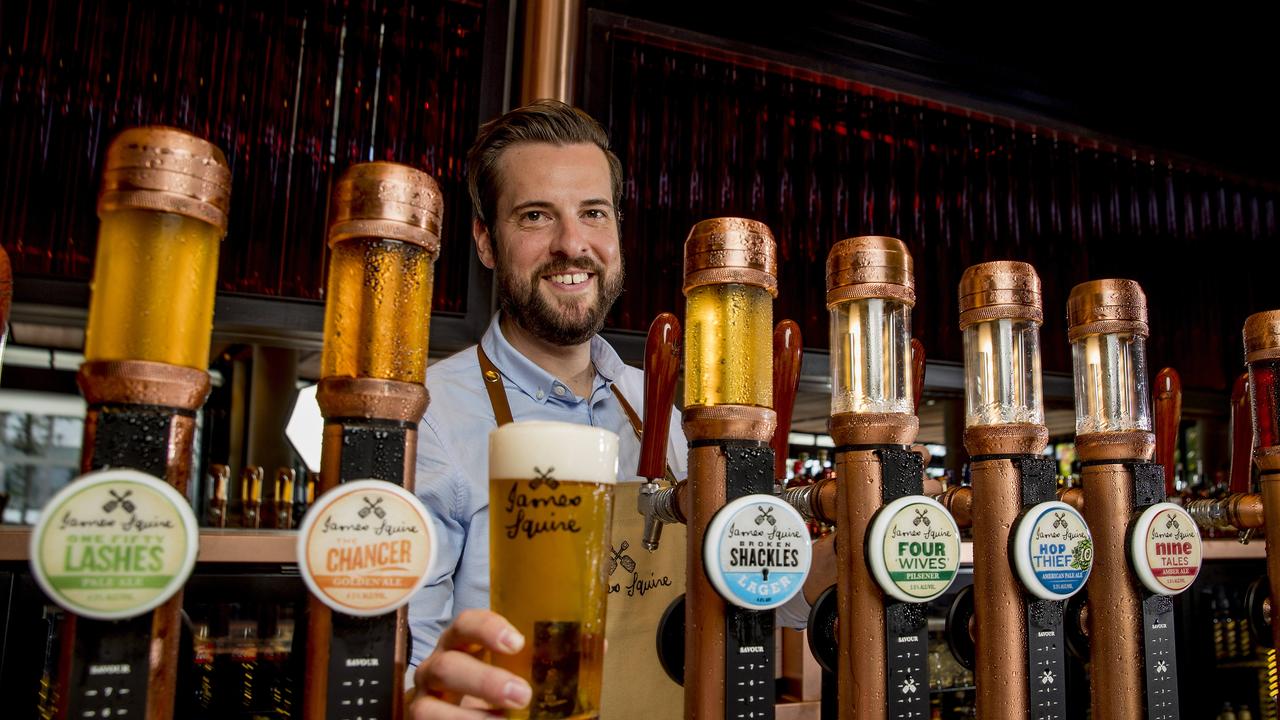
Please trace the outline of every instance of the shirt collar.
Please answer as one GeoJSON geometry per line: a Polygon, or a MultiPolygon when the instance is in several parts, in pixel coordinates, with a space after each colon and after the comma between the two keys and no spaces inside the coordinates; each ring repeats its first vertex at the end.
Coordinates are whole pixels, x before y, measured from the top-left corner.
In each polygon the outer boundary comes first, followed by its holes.
{"type": "MultiPolygon", "coordinates": [[[[535,364],[511,345],[500,329],[500,313],[495,313],[481,341],[481,346],[506,379],[534,401],[544,404],[555,395],[569,402],[573,398],[571,390],[548,372],[535,364]],[[563,394],[557,394],[557,388],[563,388],[563,394]]],[[[590,340],[590,355],[596,371],[596,377],[593,383],[593,391],[612,382],[620,374],[624,364],[613,348],[597,334],[590,340]]]]}

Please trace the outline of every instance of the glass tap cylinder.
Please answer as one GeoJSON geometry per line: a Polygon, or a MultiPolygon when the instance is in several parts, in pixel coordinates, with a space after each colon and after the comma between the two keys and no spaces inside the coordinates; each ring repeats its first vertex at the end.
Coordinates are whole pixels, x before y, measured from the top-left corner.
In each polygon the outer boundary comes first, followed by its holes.
{"type": "Polygon", "coordinates": [[[910,343],[910,306],[898,301],[881,298],[865,298],[838,303],[830,309],[831,359],[833,374],[832,413],[913,413],[910,343]]]}
{"type": "Polygon", "coordinates": [[[1043,317],[1039,277],[1028,263],[1001,261],[980,264],[966,269],[960,284],[960,324],[963,331],[965,356],[966,427],[1006,424],[1044,424],[1039,331],[1043,317]]]}
{"type": "Polygon", "coordinates": [[[362,377],[422,384],[425,380],[433,283],[433,265],[438,254],[442,199],[436,182],[427,174],[410,167],[392,163],[378,162],[353,165],[345,171],[333,189],[328,239],[332,253],[329,267],[321,377],[362,377]]]}
{"type": "Polygon", "coordinates": [[[1248,367],[1250,400],[1253,416],[1253,447],[1258,448],[1280,447],[1280,311],[1268,311],[1249,316],[1244,325],[1244,343],[1248,367]]]}
{"type": "Polygon", "coordinates": [[[1148,332],[1145,296],[1137,283],[1129,280],[1099,280],[1077,285],[1068,299],[1069,338],[1072,345],[1075,392],[1077,434],[1126,431],[1152,431],[1145,350],[1145,342],[1148,332]]]}
{"type": "Polygon", "coordinates": [[[913,414],[914,403],[910,344],[911,336],[911,309],[914,304],[913,261],[905,245],[895,238],[876,236],[843,239],[832,248],[827,261],[827,302],[830,315],[830,337],[833,392],[831,413],[878,413],[913,414]]]}
{"type": "Polygon", "coordinates": [[[100,227],[85,342],[86,361],[145,360],[205,370],[208,364],[220,240],[226,233],[230,195],[230,173],[223,153],[209,142],[179,130],[156,126],[126,129],[108,147],[98,205],[100,227]]]}
{"type": "Polygon", "coordinates": [[[745,405],[772,408],[773,336],[772,302],[776,294],[776,245],[770,230],[763,223],[739,218],[716,218],[696,223],[686,241],[684,266],[686,303],[685,336],[685,406],[745,405]]]}

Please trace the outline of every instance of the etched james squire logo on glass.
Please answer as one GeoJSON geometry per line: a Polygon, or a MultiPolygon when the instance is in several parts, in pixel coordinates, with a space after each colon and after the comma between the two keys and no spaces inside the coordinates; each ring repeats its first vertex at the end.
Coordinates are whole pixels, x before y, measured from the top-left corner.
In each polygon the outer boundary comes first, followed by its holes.
{"type": "Polygon", "coordinates": [[[617,435],[591,426],[551,422],[507,423],[490,434],[490,608],[508,619],[528,640],[518,655],[495,655],[493,663],[527,679],[534,692],[528,709],[506,711],[509,718],[543,719],[598,717],[600,699],[608,574],[611,567],[635,565],[624,549],[610,553],[610,523],[617,470],[617,435]]]}

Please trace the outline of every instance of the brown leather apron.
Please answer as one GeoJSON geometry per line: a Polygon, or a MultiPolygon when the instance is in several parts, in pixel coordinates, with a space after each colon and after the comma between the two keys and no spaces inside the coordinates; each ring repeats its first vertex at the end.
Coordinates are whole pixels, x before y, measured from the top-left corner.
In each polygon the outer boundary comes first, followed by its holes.
{"type": "MultiPolygon", "coordinates": [[[[620,482],[617,487],[612,522],[608,583],[609,589],[606,629],[607,650],[604,660],[604,678],[600,717],[604,720],[662,720],[681,717],[683,713],[683,688],[668,678],[658,662],[656,640],[658,624],[665,609],[684,591],[686,536],[685,525],[668,525],[664,528],[661,545],[656,552],[646,551],[642,544],[644,519],[636,509],[640,482],[620,482]]],[[[500,371],[477,345],[481,372],[495,418],[499,426],[513,421],[500,371]]],[[[642,421],[616,385],[610,385],[638,439],[642,432],[642,421]]],[[[673,473],[667,468],[668,481],[673,473]]]]}

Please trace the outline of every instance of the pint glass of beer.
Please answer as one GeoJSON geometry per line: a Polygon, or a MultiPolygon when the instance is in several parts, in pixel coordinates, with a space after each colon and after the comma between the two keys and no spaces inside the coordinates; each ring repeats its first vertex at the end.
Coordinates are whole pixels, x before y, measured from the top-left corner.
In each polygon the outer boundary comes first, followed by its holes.
{"type": "Polygon", "coordinates": [[[527,679],[532,687],[532,699],[527,709],[508,711],[506,717],[536,720],[597,718],[600,701],[607,590],[606,571],[614,484],[617,476],[618,436],[608,431],[589,426],[555,422],[519,422],[505,425],[490,433],[490,546],[491,610],[506,617],[526,638],[520,654],[493,656],[493,663],[527,679]]]}

